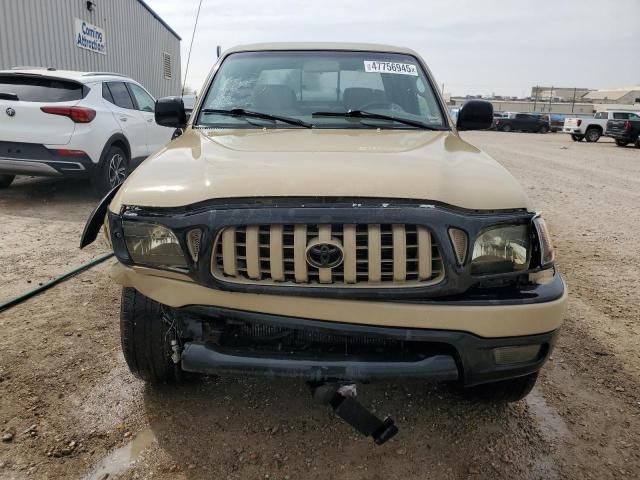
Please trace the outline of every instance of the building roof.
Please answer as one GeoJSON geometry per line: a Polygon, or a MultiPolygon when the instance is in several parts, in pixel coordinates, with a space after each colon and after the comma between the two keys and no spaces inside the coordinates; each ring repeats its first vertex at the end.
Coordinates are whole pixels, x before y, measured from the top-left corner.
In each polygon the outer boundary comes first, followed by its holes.
{"type": "Polygon", "coordinates": [[[181,38],[162,18],[143,0],[138,0],[139,3],[153,16],[171,33],[179,40],[181,40],[181,38]]]}
{"type": "Polygon", "coordinates": [[[640,85],[638,86],[625,87],[603,90],[596,90],[588,92],[582,97],[594,100],[606,100],[604,99],[616,100],[630,93],[635,91],[640,92],[640,85]]]}

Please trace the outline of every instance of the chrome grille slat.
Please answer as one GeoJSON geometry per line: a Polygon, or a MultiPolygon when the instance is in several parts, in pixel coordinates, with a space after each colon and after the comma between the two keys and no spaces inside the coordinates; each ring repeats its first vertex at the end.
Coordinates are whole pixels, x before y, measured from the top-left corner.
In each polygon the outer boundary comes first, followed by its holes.
{"type": "Polygon", "coordinates": [[[220,280],[229,282],[268,285],[305,285],[317,287],[400,287],[432,285],[441,281],[444,276],[444,269],[439,247],[426,227],[414,225],[396,224],[276,224],[272,225],[243,225],[224,228],[215,239],[211,267],[213,276],[220,280]],[[342,246],[344,256],[343,263],[332,268],[317,268],[307,263],[307,249],[312,241],[322,242],[331,241],[342,246]]]}

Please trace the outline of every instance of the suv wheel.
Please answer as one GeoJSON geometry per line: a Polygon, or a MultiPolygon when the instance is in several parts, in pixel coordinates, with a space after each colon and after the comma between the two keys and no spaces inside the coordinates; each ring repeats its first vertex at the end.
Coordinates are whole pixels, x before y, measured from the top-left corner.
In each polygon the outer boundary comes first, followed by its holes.
{"type": "Polygon", "coordinates": [[[5,188],[9,186],[13,181],[15,179],[15,175],[7,175],[3,174],[1,175],[0,176],[0,188],[5,188]]]}
{"type": "Polygon", "coordinates": [[[617,139],[615,141],[616,145],[620,147],[624,147],[628,145],[629,141],[625,140],[617,139]]]}
{"type": "Polygon", "coordinates": [[[581,135],[579,135],[571,134],[571,136],[572,140],[578,142],[583,140],[585,138],[581,135]]]}
{"type": "Polygon", "coordinates": [[[511,125],[507,124],[501,127],[501,131],[506,132],[511,132],[512,130],[512,129],[511,125]]]}
{"type": "Polygon", "coordinates": [[[120,321],[121,343],[122,349],[127,365],[132,373],[145,381],[152,383],[178,383],[182,378],[182,372],[179,366],[172,361],[169,330],[170,326],[163,319],[161,305],[132,288],[123,288],[122,292],[120,321]]]}
{"type": "Polygon", "coordinates": [[[115,146],[111,146],[108,151],[101,165],[98,169],[93,179],[93,185],[95,190],[101,197],[124,181],[128,175],[128,166],[129,162],[126,153],[119,147],[115,146]]]}
{"type": "Polygon", "coordinates": [[[523,399],[530,393],[534,386],[538,377],[538,372],[536,372],[525,376],[517,378],[484,384],[471,388],[465,391],[466,395],[470,398],[494,403],[515,402],[523,399]]]}
{"type": "Polygon", "coordinates": [[[542,134],[545,134],[549,132],[549,127],[545,125],[544,125],[539,128],[538,132],[542,134]]]}
{"type": "Polygon", "coordinates": [[[594,128],[589,128],[585,133],[585,138],[587,142],[597,142],[601,136],[601,132],[598,129],[594,128]]]}

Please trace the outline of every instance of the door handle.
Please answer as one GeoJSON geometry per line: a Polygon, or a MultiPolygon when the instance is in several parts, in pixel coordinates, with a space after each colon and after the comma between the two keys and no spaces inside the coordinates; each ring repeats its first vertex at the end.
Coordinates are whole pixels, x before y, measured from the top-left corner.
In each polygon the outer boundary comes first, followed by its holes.
{"type": "Polygon", "coordinates": [[[124,122],[128,121],[127,120],[127,118],[125,117],[120,117],[120,120],[124,122]]]}
{"type": "Polygon", "coordinates": [[[151,118],[147,119],[148,124],[149,123],[151,123],[155,120],[152,118],[151,118]]]}

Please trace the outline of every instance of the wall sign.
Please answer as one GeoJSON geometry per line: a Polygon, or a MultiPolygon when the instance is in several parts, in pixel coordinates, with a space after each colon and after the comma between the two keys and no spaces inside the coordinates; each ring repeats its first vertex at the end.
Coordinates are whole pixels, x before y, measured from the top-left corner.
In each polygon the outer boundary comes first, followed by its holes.
{"type": "Polygon", "coordinates": [[[78,18],[74,18],[74,40],[77,47],[93,51],[94,52],[106,55],[106,44],[105,33],[103,29],[78,18]]]}

